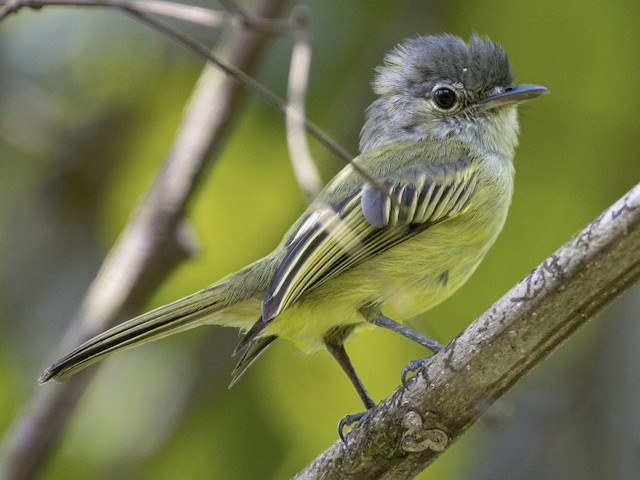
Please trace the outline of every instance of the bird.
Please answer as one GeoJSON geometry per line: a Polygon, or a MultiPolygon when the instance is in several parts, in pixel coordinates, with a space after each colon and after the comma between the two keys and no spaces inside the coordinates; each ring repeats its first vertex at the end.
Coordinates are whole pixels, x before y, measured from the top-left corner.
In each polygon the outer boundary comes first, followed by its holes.
{"type": "MultiPolygon", "coordinates": [[[[236,349],[241,358],[232,373],[232,385],[275,339],[287,339],[307,354],[326,349],[336,359],[355,388],[367,411],[375,406],[348,357],[343,343],[354,333],[373,326],[390,329],[436,352],[441,345],[401,323],[432,308],[453,294],[469,279],[503,228],[513,193],[513,158],[519,131],[517,108],[520,103],[548,92],[547,88],[533,84],[514,84],[509,61],[503,48],[486,37],[473,34],[468,42],[450,33],[410,37],[387,54],[376,70],[372,86],[376,98],[366,110],[357,157],[332,179],[289,230],[272,253],[200,291],[122,323],[86,341],[46,369],[39,381],[63,380],[112,353],[207,324],[239,328],[243,334],[236,349]],[[363,170],[378,183],[371,184],[358,171],[363,170]]],[[[401,377],[425,364],[428,356],[408,364],[401,377]]],[[[360,417],[348,417],[341,427],[360,417]]],[[[372,353],[374,360],[383,355],[372,353]]]]}

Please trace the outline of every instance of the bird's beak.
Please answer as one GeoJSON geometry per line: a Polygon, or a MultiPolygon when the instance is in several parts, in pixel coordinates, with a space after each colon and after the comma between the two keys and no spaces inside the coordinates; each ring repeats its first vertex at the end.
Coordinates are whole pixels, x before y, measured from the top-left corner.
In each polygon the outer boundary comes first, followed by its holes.
{"type": "Polygon", "coordinates": [[[511,104],[515,104],[537,97],[550,91],[542,86],[534,84],[515,84],[503,88],[501,92],[492,95],[476,103],[476,106],[484,110],[506,105],[511,104]]]}

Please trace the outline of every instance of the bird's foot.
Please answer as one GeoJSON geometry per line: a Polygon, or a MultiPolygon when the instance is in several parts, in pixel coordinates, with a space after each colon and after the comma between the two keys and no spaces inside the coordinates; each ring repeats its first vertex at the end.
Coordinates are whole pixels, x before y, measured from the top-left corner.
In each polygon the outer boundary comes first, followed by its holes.
{"type": "Polygon", "coordinates": [[[417,371],[429,362],[433,357],[433,355],[413,360],[406,365],[403,369],[401,373],[401,377],[402,385],[406,387],[407,378],[408,374],[413,373],[417,371]]]}
{"type": "Polygon", "coordinates": [[[338,433],[343,443],[346,444],[345,438],[343,432],[344,428],[350,426],[359,422],[372,410],[370,409],[363,412],[356,413],[347,415],[339,422],[338,427],[338,433]]]}

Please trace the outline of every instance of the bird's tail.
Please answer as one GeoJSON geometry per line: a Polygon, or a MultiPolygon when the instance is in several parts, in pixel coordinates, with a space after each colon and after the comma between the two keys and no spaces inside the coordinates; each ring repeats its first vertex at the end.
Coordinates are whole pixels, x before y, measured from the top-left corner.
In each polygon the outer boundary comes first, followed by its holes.
{"type": "Polygon", "coordinates": [[[88,366],[102,359],[105,355],[159,339],[169,335],[205,324],[212,324],[238,327],[244,329],[249,328],[260,316],[262,298],[275,268],[274,258],[266,257],[227,277],[214,285],[181,299],[124,322],[94,337],[82,344],[49,367],[41,376],[39,380],[41,384],[52,379],[62,381],[88,366]]]}

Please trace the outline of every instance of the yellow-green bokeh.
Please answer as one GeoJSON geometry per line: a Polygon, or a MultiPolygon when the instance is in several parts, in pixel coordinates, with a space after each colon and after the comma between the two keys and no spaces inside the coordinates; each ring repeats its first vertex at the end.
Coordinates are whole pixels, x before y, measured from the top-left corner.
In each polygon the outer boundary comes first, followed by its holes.
{"type": "MultiPolygon", "coordinates": [[[[504,232],[473,278],[453,298],[412,322],[412,326],[445,343],[548,255],[638,181],[640,175],[638,129],[640,62],[640,3],[631,1],[593,2],[551,1],[358,2],[306,2],[313,31],[313,58],[308,101],[308,116],[355,153],[365,105],[373,99],[368,82],[385,52],[406,37],[446,30],[467,38],[473,31],[488,35],[506,48],[519,81],[546,85],[552,93],[523,107],[521,144],[516,157],[516,193],[504,232]]],[[[290,345],[277,341],[231,391],[227,387],[235,336],[210,327],[167,339],[110,359],[96,378],[46,468],[43,478],[288,478],[336,439],[336,424],[343,415],[360,409],[358,398],[337,365],[324,353],[306,359],[290,345]]],[[[46,9],[0,22],[0,55],[4,55],[6,82],[44,82],[39,91],[63,107],[48,110],[27,94],[21,107],[41,119],[42,137],[32,145],[11,135],[7,120],[0,121],[4,196],[0,208],[0,240],[8,239],[16,218],[34,214],[38,192],[52,192],[40,186],[57,172],[52,151],[79,151],[73,144],[56,145],[56,132],[88,131],[108,154],[100,191],[92,205],[93,229],[66,233],[93,238],[92,273],[109,250],[169,148],[201,64],[195,57],[119,15],[73,12],[78,22],[90,15],[99,32],[71,38],[71,47],[55,52],[73,79],[65,79],[55,61],[27,68],[12,57],[26,49],[14,45],[32,29],[48,27],[57,40],[67,37],[60,14],[46,9]],[[92,130],[92,116],[100,118],[117,117],[117,126],[106,132],[92,130]],[[72,43],[97,36],[103,40],[84,45],[72,43]],[[110,41],[125,34],[130,42],[110,41]]],[[[208,173],[189,208],[189,222],[199,242],[199,254],[180,265],[149,301],[150,308],[204,287],[270,251],[305,205],[289,166],[282,115],[251,97],[220,158],[208,173]]],[[[67,310],[72,313],[82,293],[82,282],[60,290],[55,331],[35,324],[14,305],[32,298],[21,294],[21,281],[11,266],[9,247],[20,243],[6,241],[1,252],[0,275],[16,289],[0,309],[7,317],[7,333],[0,338],[0,431],[7,427],[35,388],[39,370],[55,357],[67,310]],[[38,349],[18,348],[33,343],[38,349]]],[[[376,400],[397,388],[401,367],[424,352],[388,331],[372,331],[350,341],[347,346],[361,377],[376,400]]],[[[474,478],[467,469],[489,434],[472,431],[418,478],[474,478]]],[[[280,39],[265,57],[258,78],[281,95],[285,91],[290,41],[280,39]]],[[[338,170],[341,163],[315,144],[311,146],[326,179],[338,170]]],[[[570,348],[588,349],[597,325],[579,342],[567,345],[561,354],[570,359],[570,348]]],[[[24,261],[24,270],[37,277],[47,266],[24,261]]],[[[48,54],[36,41],[30,47],[34,62],[48,54]]],[[[83,210],[82,194],[77,194],[75,208],[83,210]]],[[[55,274],[47,284],[54,292],[55,274]]],[[[194,34],[209,39],[200,29],[194,34]]]]}

